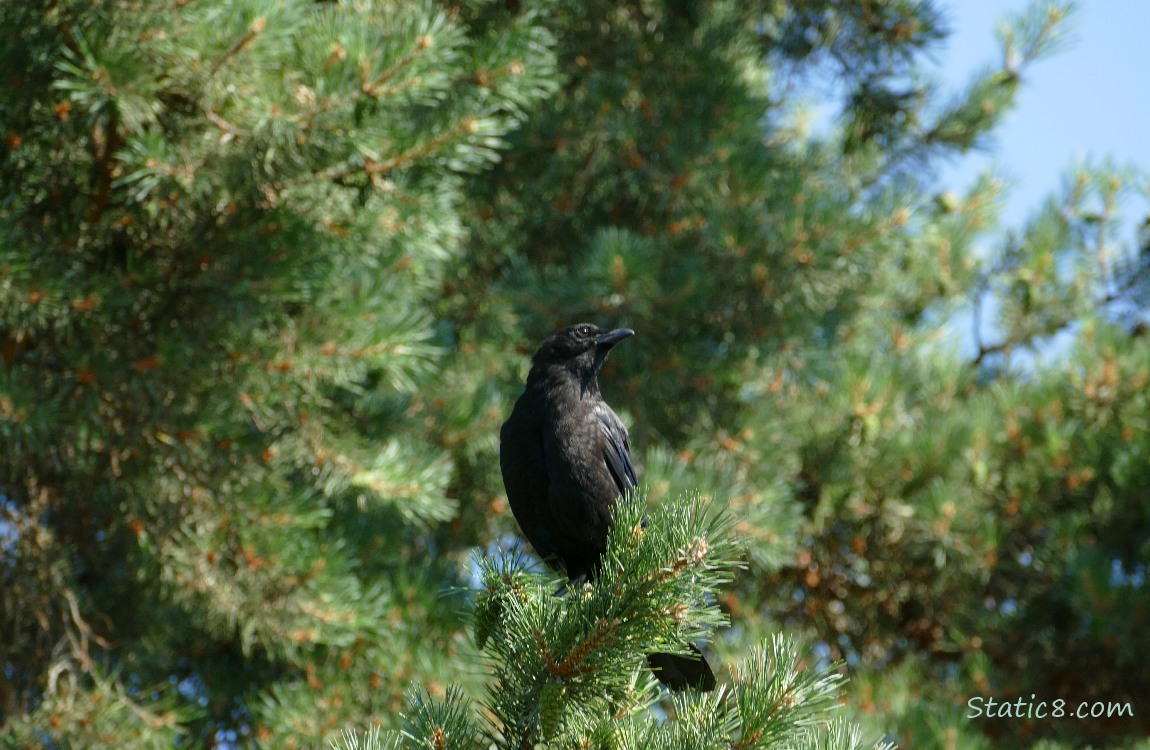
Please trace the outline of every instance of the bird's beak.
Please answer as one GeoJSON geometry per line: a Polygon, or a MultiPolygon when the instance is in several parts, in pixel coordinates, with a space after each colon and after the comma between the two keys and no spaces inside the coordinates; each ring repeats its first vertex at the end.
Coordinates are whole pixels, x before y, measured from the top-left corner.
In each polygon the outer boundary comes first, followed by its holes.
{"type": "Polygon", "coordinates": [[[600,335],[596,338],[595,342],[597,348],[610,348],[622,340],[635,335],[634,330],[627,328],[620,328],[600,335]]]}

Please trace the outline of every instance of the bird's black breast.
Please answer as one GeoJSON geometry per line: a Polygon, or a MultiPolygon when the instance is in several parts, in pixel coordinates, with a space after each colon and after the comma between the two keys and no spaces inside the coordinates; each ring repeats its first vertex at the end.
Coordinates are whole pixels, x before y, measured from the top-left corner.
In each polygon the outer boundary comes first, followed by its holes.
{"type": "Polygon", "coordinates": [[[613,410],[594,392],[583,392],[577,387],[527,387],[501,431],[501,467],[510,506],[526,537],[542,557],[561,560],[570,577],[591,576],[605,548],[615,502],[638,484],[635,469],[631,458],[626,430],[613,410]]]}
{"type": "Polygon", "coordinates": [[[555,557],[556,551],[550,539],[550,524],[542,515],[544,498],[549,496],[550,490],[545,458],[541,400],[528,391],[519,398],[510,416],[500,429],[500,467],[511,510],[527,539],[543,559],[555,557]]]}

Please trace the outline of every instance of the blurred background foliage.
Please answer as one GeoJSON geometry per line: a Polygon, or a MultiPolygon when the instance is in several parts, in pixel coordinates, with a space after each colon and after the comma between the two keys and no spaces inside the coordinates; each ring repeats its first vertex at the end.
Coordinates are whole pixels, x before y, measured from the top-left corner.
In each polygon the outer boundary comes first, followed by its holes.
{"type": "Polygon", "coordinates": [[[1128,206],[1149,196],[1146,173],[1105,163],[1077,167],[1023,227],[1001,227],[1002,185],[992,173],[961,194],[933,178],[939,164],[985,144],[1038,60],[1055,50],[1072,19],[1071,7],[1040,3],[1001,31],[1002,59],[959,93],[940,90],[923,56],[946,39],[944,7],[929,0],[636,0],[632,2],[200,0],[144,3],[56,0],[0,5],[0,357],[0,733],[11,747],[321,746],[349,727],[395,723],[408,685],[478,690],[484,676],[456,589],[474,584],[473,551],[511,546],[517,533],[498,479],[497,435],[541,337],[576,320],[633,327],[639,335],[615,352],[602,377],[606,397],[624,416],[652,502],[695,489],[730,505],[749,558],[720,603],[732,621],[713,646],[724,662],[781,628],[810,637],[825,658],[846,658],[852,679],[846,711],[873,732],[912,748],[1135,746],[1149,734],[1150,350],[1145,341],[1150,245],[1128,206]],[[1133,717],[1049,720],[967,719],[967,698],[1031,696],[1133,704],[1133,717]],[[815,87],[838,103],[832,125],[811,128],[806,106],[815,87]]]}

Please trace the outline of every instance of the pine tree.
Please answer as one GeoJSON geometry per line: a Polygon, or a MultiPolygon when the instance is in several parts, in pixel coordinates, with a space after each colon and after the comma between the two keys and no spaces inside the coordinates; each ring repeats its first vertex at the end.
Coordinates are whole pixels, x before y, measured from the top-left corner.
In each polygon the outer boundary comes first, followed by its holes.
{"type": "MultiPolygon", "coordinates": [[[[718,643],[730,655],[780,625],[809,633],[822,648],[860,667],[858,714],[907,745],[985,745],[987,735],[1019,745],[1052,735],[1072,746],[1146,734],[1145,718],[999,723],[969,720],[963,704],[972,694],[1134,702],[1150,681],[1136,654],[1147,608],[1145,577],[1150,558],[1146,463],[1145,253],[1129,232],[1129,196],[1144,193],[1144,172],[1103,163],[1073,167],[1065,188],[1017,231],[998,224],[1004,184],[991,173],[963,192],[937,182],[935,165],[986,145],[1038,62],[1061,46],[1072,7],[1042,3],[1001,25],[1001,59],[953,96],[931,81],[923,55],[945,38],[945,16],[935,2],[563,3],[547,17],[567,84],[510,140],[512,148],[494,169],[472,177],[479,200],[456,294],[446,299],[462,338],[496,366],[503,330],[530,331],[529,341],[578,318],[633,327],[639,336],[613,358],[605,378],[628,415],[653,503],[692,487],[729,499],[752,564],[722,600],[741,628],[718,643]],[[806,106],[818,89],[837,116],[830,128],[811,127],[806,106]]],[[[485,504],[498,487],[482,478],[473,487],[485,504]]],[[[462,392],[484,393],[461,369],[462,392]]]]}
{"type": "Polygon", "coordinates": [[[413,675],[442,675],[453,664],[455,607],[439,594],[453,578],[451,565],[428,554],[431,526],[453,515],[450,459],[411,407],[413,393],[433,381],[441,351],[432,305],[448,262],[459,250],[462,175],[488,167],[504,137],[555,84],[550,38],[529,13],[474,30],[431,2],[225,0],[187,3],[6,2],[0,10],[3,61],[0,238],[0,499],[3,503],[0,626],[0,732],[11,746],[152,747],[237,741],[272,747],[315,747],[353,722],[387,719],[413,675]]]}
{"type": "Polygon", "coordinates": [[[1129,232],[1131,200],[1145,197],[1145,172],[1103,161],[1072,166],[1064,187],[1021,228],[1000,226],[1003,183],[992,173],[964,191],[936,180],[937,165],[986,145],[1043,57],[1058,49],[1072,8],[1044,3],[1001,26],[1002,57],[953,96],[932,81],[924,56],[946,38],[944,7],[929,0],[679,0],[411,3],[394,0],[200,0],[159,3],[0,3],[0,186],[0,735],[9,747],[320,746],[343,737],[344,747],[547,742],[551,745],[855,747],[877,735],[909,747],[1074,747],[1138,741],[1148,730],[1138,699],[1150,684],[1142,651],[1150,559],[1145,238],[1129,232]],[[577,319],[632,326],[639,335],[607,363],[602,386],[630,428],[653,529],[616,547],[620,576],[556,598],[559,581],[508,550],[517,534],[498,479],[497,436],[538,340],[577,319]],[[713,695],[665,698],[642,669],[644,648],[680,648],[705,639],[724,686],[713,695]],[[968,719],[970,696],[1030,696],[1048,700],[1133,702],[1134,715],[1055,721],[968,719]],[[703,536],[712,547],[689,575],[651,583],[642,571],[664,570],[703,536]],[[846,661],[851,678],[834,721],[827,709],[846,661]]]}

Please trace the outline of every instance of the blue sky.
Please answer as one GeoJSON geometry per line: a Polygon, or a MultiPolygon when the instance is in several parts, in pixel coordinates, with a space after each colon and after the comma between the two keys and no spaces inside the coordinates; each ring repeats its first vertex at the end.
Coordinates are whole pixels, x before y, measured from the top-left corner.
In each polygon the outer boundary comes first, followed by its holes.
{"type": "MultiPolygon", "coordinates": [[[[1138,190],[1119,207],[1122,227],[1116,239],[1120,245],[1133,246],[1136,228],[1150,212],[1150,86],[1146,81],[1150,66],[1150,0],[1080,0],[1068,22],[1066,43],[1055,54],[1033,64],[1025,75],[1015,107],[998,127],[988,149],[965,156],[944,168],[939,176],[939,187],[962,192],[987,167],[1008,181],[1007,201],[1001,218],[1005,228],[1021,228],[1047,197],[1059,190],[1071,168],[1085,159],[1096,164],[1107,159],[1139,169],[1144,177],[1138,190]]],[[[1001,50],[995,29],[1004,18],[1015,17],[1031,5],[1033,0],[950,0],[944,3],[951,35],[934,53],[939,77],[953,90],[960,90],[981,70],[1001,63],[1001,50]]],[[[1016,352],[1013,362],[1027,366],[1059,359],[1074,339],[1074,326],[1050,339],[1040,352],[1016,352]]],[[[969,356],[975,351],[969,310],[956,315],[948,324],[969,356]]],[[[983,341],[994,343],[994,298],[984,297],[983,341]]]]}
{"type": "MultiPolygon", "coordinates": [[[[1009,182],[1009,200],[1003,218],[1008,226],[1019,226],[1060,183],[1077,158],[1101,161],[1106,157],[1150,171],[1150,15],[1150,0],[1082,0],[1071,19],[1068,43],[1054,55],[1034,64],[1025,78],[1015,109],[1005,118],[988,150],[957,161],[941,174],[943,186],[960,189],[969,184],[980,171],[990,165],[1009,182]]],[[[1004,16],[1015,16],[1031,5],[1030,0],[950,0],[942,3],[952,34],[935,52],[940,77],[954,90],[960,90],[980,70],[1000,62],[1001,53],[994,29],[1004,16]]],[[[1125,212],[1129,224],[1140,223],[1147,209],[1147,186],[1144,182],[1141,196],[1130,199],[1125,212]]]]}

